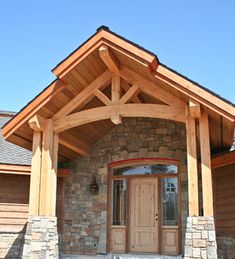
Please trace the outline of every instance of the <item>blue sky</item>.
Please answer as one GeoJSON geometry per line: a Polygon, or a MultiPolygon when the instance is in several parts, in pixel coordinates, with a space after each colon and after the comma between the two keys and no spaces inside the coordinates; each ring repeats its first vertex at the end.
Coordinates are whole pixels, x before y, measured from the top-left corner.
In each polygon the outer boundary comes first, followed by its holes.
{"type": "Polygon", "coordinates": [[[51,71],[56,65],[78,46],[94,33],[99,26],[106,25],[113,31],[139,44],[157,54],[161,62],[235,103],[235,1],[201,0],[196,1],[188,0],[142,1],[138,0],[128,1],[121,0],[117,1],[99,1],[59,0],[55,1],[3,0],[0,5],[0,110],[8,110],[17,111],[33,98],[55,78],[51,71]]]}

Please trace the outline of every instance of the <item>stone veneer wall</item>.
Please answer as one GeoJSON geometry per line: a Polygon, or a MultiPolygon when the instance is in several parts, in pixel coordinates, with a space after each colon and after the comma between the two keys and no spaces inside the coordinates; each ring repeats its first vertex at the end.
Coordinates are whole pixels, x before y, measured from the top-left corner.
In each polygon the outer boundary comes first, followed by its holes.
{"type": "Polygon", "coordinates": [[[59,257],[58,243],[57,222],[57,217],[47,216],[29,216],[26,230],[24,246],[23,247],[23,252],[22,259],[31,259],[35,258],[40,259],[58,259],[59,257]]]}
{"type": "Polygon", "coordinates": [[[218,255],[218,259],[234,259],[235,257],[235,236],[229,235],[217,235],[216,240],[217,238],[218,255]]]}
{"type": "Polygon", "coordinates": [[[77,253],[89,254],[102,253],[106,253],[107,213],[107,167],[110,162],[126,159],[147,157],[160,158],[168,158],[179,159],[181,163],[180,173],[181,177],[181,196],[182,218],[183,228],[185,228],[187,215],[188,198],[187,195],[187,177],[186,154],[186,148],[185,125],[171,121],[157,119],[135,118],[125,118],[121,124],[117,126],[97,142],[92,148],[92,153],[90,157],[80,158],[72,163],[73,173],[71,177],[65,181],[65,200],[64,231],[61,240],[61,249],[64,254],[77,253]],[[97,181],[99,185],[99,194],[92,196],[89,191],[89,184],[91,183],[93,175],[96,175],[97,181]]]}
{"type": "Polygon", "coordinates": [[[185,236],[184,259],[198,258],[205,259],[217,259],[217,250],[216,239],[214,219],[213,217],[209,217],[201,216],[197,217],[195,216],[193,217],[188,217],[187,220],[187,225],[186,232],[185,236]]]}
{"type": "Polygon", "coordinates": [[[24,240],[25,233],[17,232],[0,232],[0,258],[8,258],[21,259],[22,257],[23,248],[24,240]]]}

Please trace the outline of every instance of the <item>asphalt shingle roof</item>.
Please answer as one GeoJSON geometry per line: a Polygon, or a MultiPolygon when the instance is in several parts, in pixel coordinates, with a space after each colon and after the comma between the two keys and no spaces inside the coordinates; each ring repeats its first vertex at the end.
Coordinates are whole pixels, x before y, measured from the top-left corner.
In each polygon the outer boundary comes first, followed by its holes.
{"type": "Polygon", "coordinates": [[[1,128],[12,118],[10,117],[2,116],[4,117],[0,117],[0,163],[2,164],[6,164],[25,165],[30,165],[31,163],[31,158],[32,154],[31,151],[28,150],[20,147],[16,145],[4,140],[2,134],[2,130],[1,128]]]}

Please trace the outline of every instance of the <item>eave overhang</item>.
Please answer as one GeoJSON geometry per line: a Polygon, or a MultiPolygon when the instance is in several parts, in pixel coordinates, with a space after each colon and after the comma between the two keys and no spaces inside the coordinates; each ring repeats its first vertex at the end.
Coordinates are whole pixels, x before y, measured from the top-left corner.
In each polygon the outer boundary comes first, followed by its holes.
{"type": "MultiPolygon", "coordinates": [[[[156,55],[112,32],[106,27],[100,27],[96,33],[65,59],[51,71],[58,77],[46,88],[28,104],[3,127],[2,132],[4,138],[12,142],[25,147],[31,150],[30,141],[22,140],[22,136],[18,136],[18,130],[24,125],[28,124],[29,119],[40,112],[42,108],[49,104],[53,98],[59,96],[61,92],[66,90],[66,77],[78,66],[84,63],[87,58],[98,50],[102,45],[106,46],[115,53],[125,58],[129,63],[138,65],[137,74],[140,67],[142,75],[153,84],[160,82],[171,92],[177,95],[177,98],[181,98],[186,104],[190,100],[194,100],[201,104],[204,108],[211,112],[211,118],[216,117],[216,125],[220,120],[221,126],[221,135],[227,135],[226,131],[229,127],[229,139],[225,141],[225,145],[232,144],[232,133],[235,123],[235,109],[234,105],[219,97],[214,93],[172,70],[159,62],[156,55]]],[[[52,118],[54,114],[45,117],[52,118]]]]}

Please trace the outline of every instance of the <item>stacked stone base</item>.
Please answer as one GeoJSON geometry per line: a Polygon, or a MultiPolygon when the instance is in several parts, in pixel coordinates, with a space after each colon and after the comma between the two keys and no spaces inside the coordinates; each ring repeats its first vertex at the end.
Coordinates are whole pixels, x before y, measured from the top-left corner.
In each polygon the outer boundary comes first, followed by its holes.
{"type": "Polygon", "coordinates": [[[58,245],[57,221],[57,217],[35,216],[29,216],[26,230],[24,247],[23,250],[23,254],[22,259],[29,259],[33,258],[36,259],[59,258],[58,245]]]}
{"type": "Polygon", "coordinates": [[[24,243],[24,239],[25,233],[21,232],[17,233],[9,232],[0,232],[0,258],[11,258],[18,259],[22,258],[22,253],[23,249],[22,248],[24,243]]]}
{"type": "Polygon", "coordinates": [[[230,259],[235,258],[235,236],[218,235],[217,238],[218,254],[218,258],[221,259],[230,259]]]}
{"type": "Polygon", "coordinates": [[[210,259],[217,259],[217,254],[216,235],[215,231],[214,218],[212,217],[188,217],[187,220],[187,224],[185,236],[185,243],[184,258],[187,259],[195,258],[210,259]]]}

